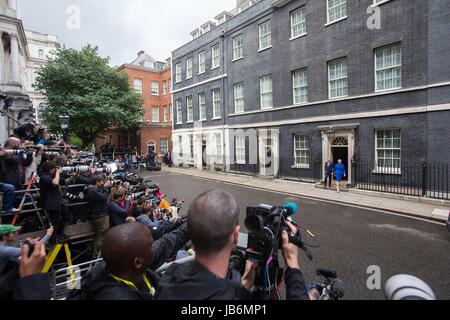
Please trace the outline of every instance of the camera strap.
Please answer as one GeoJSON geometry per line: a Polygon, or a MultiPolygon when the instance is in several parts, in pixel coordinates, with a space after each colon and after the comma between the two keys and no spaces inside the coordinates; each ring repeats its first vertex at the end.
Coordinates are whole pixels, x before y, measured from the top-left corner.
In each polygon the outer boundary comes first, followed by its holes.
{"type": "MultiPolygon", "coordinates": [[[[110,274],[110,275],[113,279],[126,285],[131,287],[137,291],[139,291],[139,290],[135,284],[133,282],[129,281],[126,280],[113,275],[114,274],[110,274]]],[[[148,288],[151,295],[154,296],[156,292],[154,288],[151,285],[146,275],[144,274],[143,273],[143,278],[144,282],[148,288]]]]}

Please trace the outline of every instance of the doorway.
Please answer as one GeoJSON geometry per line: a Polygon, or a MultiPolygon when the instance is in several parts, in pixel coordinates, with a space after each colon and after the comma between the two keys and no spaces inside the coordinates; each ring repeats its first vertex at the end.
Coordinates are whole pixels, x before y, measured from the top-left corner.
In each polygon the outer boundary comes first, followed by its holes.
{"type": "Polygon", "coordinates": [[[155,143],[151,143],[147,145],[148,149],[148,154],[155,153],[156,153],[156,147],[155,143]]]}
{"type": "Polygon", "coordinates": [[[206,160],[207,154],[206,155],[207,149],[207,144],[206,140],[202,140],[202,164],[203,170],[206,170],[207,168],[207,164],[206,160]]]}
{"type": "Polygon", "coordinates": [[[349,173],[349,148],[348,139],[344,137],[336,137],[332,142],[331,150],[332,156],[332,160],[334,164],[338,164],[338,160],[342,160],[343,165],[344,163],[345,170],[347,175],[344,178],[344,180],[348,181],[349,173]]]}

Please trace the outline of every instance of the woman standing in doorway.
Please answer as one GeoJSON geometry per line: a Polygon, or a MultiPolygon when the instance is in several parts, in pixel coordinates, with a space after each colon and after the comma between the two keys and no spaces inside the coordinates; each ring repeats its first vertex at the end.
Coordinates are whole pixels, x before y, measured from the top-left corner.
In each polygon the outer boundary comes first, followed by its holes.
{"type": "Polygon", "coordinates": [[[335,164],[334,169],[334,174],[336,178],[337,184],[337,191],[339,194],[340,190],[340,183],[346,175],[346,172],[344,164],[343,164],[341,159],[339,159],[337,164],[335,164]]]}

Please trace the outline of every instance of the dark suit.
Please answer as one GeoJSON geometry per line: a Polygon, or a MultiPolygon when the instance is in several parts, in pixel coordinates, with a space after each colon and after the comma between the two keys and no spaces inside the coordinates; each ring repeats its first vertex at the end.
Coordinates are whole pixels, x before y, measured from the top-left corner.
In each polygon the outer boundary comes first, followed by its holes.
{"type": "Polygon", "coordinates": [[[326,187],[328,181],[328,186],[331,187],[331,184],[333,179],[332,175],[333,175],[334,166],[333,162],[329,161],[327,161],[325,165],[325,179],[324,186],[326,187]]]}

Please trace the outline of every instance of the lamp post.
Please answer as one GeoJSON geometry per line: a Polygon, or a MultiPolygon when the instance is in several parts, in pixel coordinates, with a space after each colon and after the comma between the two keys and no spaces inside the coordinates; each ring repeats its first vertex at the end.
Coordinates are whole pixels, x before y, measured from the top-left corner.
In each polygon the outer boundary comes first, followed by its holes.
{"type": "Polygon", "coordinates": [[[63,133],[63,138],[64,142],[68,142],[69,138],[69,134],[70,128],[69,124],[70,122],[70,117],[66,114],[62,114],[64,115],[59,116],[59,120],[61,129],[63,133]]]}

